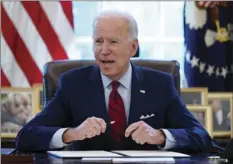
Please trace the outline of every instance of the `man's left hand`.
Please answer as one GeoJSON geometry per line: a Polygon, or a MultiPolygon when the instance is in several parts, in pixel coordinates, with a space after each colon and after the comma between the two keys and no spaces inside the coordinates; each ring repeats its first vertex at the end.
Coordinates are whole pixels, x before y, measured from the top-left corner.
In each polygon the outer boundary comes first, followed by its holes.
{"type": "Polygon", "coordinates": [[[165,140],[165,137],[163,132],[161,131],[163,130],[158,130],[154,129],[143,121],[139,121],[139,122],[134,123],[129,126],[126,130],[125,133],[125,137],[127,137],[131,136],[133,140],[137,143],[142,145],[146,143],[151,144],[155,144],[160,145],[164,144],[165,140]]]}

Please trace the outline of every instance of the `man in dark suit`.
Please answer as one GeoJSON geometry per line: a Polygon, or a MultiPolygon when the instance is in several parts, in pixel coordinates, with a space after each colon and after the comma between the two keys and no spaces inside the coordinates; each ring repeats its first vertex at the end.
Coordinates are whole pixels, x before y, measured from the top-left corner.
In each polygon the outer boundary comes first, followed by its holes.
{"type": "Polygon", "coordinates": [[[66,145],[72,143],[73,149],[88,150],[139,149],[147,149],[151,150],[164,149],[189,152],[198,152],[209,151],[212,147],[212,142],[211,138],[207,132],[190,113],[181,101],[174,86],[172,76],[168,74],[153,70],[136,66],[130,62],[130,57],[135,56],[138,46],[138,31],[137,24],[134,18],[128,14],[120,12],[105,12],[97,17],[93,24],[93,49],[97,65],[89,66],[72,70],[64,74],[60,77],[58,89],[54,97],[43,110],[43,111],[39,114],[20,131],[17,137],[16,146],[17,150],[42,151],[62,148],[66,145]]]}
{"type": "Polygon", "coordinates": [[[229,119],[227,115],[228,115],[228,111],[223,109],[223,105],[221,101],[222,100],[216,99],[214,101],[213,99],[211,106],[212,104],[213,116],[213,131],[224,131],[229,130],[229,125],[228,121],[229,119]]]}

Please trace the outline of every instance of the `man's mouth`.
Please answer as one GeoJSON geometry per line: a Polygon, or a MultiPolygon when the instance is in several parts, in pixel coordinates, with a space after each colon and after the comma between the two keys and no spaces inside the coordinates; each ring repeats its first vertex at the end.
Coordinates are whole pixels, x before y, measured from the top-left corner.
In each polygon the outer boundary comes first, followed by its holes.
{"type": "Polygon", "coordinates": [[[105,65],[109,65],[114,63],[114,61],[112,60],[101,60],[101,62],[105,65]]]}

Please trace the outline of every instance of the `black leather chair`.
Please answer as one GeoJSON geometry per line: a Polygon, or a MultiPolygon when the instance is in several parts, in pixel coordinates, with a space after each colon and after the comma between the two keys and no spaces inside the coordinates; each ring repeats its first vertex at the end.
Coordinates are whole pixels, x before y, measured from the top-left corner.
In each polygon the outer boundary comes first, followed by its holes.
{"type": "MultiPolygon", "coordinates": [[[[58,83],[59,78],[62,73],[67,71],[71,69],[78,68],[84,66],[95,64],[95,60],[62,60],[58,61],[55,61],[49,62],[45,65],[43,73],[43,94],[44,106],[52,98],[56,91],[58,83]]],[[[180,67],[178,62],[173,60],[174,61],[167,61],[149,60],[145,60],[136,58],[132,58],[131,61],[137,65],[161,71],[167,72],[173,75],[174,79],[174,83],[177,90],[180,95],[180,72],[179,74],[180,67]]]]}

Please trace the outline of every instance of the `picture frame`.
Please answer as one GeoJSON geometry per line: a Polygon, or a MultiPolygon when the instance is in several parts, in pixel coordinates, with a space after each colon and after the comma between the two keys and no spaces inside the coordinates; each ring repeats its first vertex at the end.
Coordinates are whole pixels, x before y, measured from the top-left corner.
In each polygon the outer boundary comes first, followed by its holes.
{"type": "Polygon", "coordinates": [[[44,105],[42,104],[44,104],[43,97],[43,85],[39,83],[38,84],[34,84],[32,87],[34,91],[35,103],[35,107],[37,112],[40,112],[42,109],[44,105]]]}
{"type": "Polygon", "coordinates": [[[218,92],[210,92],[212,93],[208,93],[208,103],[211,107],[211,109],[213,120],[212,125],[213,123],[213,136],[216,137],[232,137],[233,135],[233,111],[233,95],[232,93],[218,92]]]}
{"type": "Polygon", "coordinates": [[[181,92],[180,96],[182,100],[185,105],[208,105],[208,88],[194,87],[192,88],[181,88],[181,92]]]}
{"type": "Polygon", "coordinates": [[[207,105],[203,106],[205,105],[188,105],[186,106],[188,109],[192,114],[195,118],[196,119],[200,122],[205,129],[206,129],[210,136],[212,136],[212,118],[213,118],[212,116],[211,107],[207,105]]]}
{"type": "Polygon", "coordinates": [[[35,116],[37,112],[35,109],[34,94],[34,92],[32,88],[18,88],[12,87],[14,88],[8,87],[2,87],[1,90],[1,138],[15,138],[23,126],[35,116]]]}

